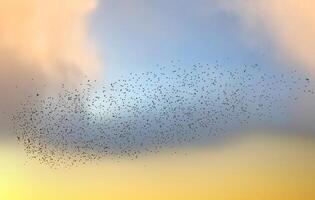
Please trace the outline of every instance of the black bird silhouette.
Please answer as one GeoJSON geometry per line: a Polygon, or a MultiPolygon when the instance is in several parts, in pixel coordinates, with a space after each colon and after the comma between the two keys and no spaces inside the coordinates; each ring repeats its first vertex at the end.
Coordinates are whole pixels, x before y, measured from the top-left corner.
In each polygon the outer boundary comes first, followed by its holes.
{"type": "Polygon", "coordinates": [[[63,84],[59,93],[54,96],[45,97],[37,93],[26,98],[12,118],[14,123],[18,141],[23,144],[27,154],[31,158],[52,166],[67,164],[74,165],[93,161],[106,157],[124,157],[137,158],[139,154],[159,152],[162,148],[171,148],[181,145],[185,145],[200,141],[208,141],[231,130],[246,128],[259,122],[266,123],[274,118],[274,113],[285,113],[287,101],[296,101],[298,96],[299,92],[314,93],[310,88],[310,78],[300,78],[296,71],[285,74],[263,73],[258,65],[245,66],[233,69],[229,69],[218,64],[214,66],[198,64],[188,69],[176,66],[173,61],[173,67],[160,67],[157,71],[138,73],[131,73],[127,76],[109,84],[98,87],[95,80],[88,80],[75,89],[67,89],[63,84]]]}

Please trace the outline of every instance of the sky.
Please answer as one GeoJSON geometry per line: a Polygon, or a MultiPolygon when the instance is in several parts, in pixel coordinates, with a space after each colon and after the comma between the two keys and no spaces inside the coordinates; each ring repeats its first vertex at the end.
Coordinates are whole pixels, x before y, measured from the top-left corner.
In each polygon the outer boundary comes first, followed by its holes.
{"type": "MultiPolygon", "coordinates": [[[[271,94],[275,96],[282,94],[284,99],[281,103],[287,110],[284,116],[274,118],[270,124],[264,122],[258,126],[250,126],[241,133],[237,129],[231,138],[222,142],[205,142],[175,146],[177,154],[167,148],[160,154],[149,154],[134,160],[123,158],[113,160],[105,157],[95,165],[91,163],[68,169],[52,169],[29,157],[22,144],[18,142],[12,127],[12,117],[23,101],[29,100],[30,95],[42,97],[59,94],[62,83],[71,90],[79,87],[87,80],[97,80],[99,84],[108,85],[118,80],[126,80],[136,73],[146,79],[146,72],[159,72],[161,65],[171,72],[173,66],[178,66],[187,71],[195,70],[194,65],[211,66],[220,66],[221,71],[242,70],[244,66],[259,66],[260,71],[254,72],[254,78],[264,74],[289,74],[293,71],[304,80],[310,80],[310,87],[315,86],[312,81],[315,77],[315,16],[313,12],[315,5],[313,0],[260,0],[176,0],[172,1],[135,0],[131,1],[113,0],[0,0],[0,176],[0,199],[71,199],[74,192],[77,199],[88,197],[95,199],[167,199],[168,195],[174,199],[210,199],[278,199],[284,197],[288,199],[313,199],[315,195],[313,191],[314,166],[315,96],[297,92],[292,94],[299,99],[293,103],[287,99],[287,93],[280,91],[281,85],[274,85],[271,94]],[[94,191],[93,195],[84,188],[94,191]],[[107,188],[106,193],[100,188],[107,188]]],[[[145,100],[145,93],[139,92],[127,97],[131,99],[136,96],[145,100]]],[[[140,84],[151,90],[147,81],[141,79],[140,84]]],[[[40,101],[33,103],[34,108],[42,109],[40,101]]],[[[102,113],[94,108],[83,113],[102,113]]],[[[43,125],[50,127],[55,121],[51,120],[43,125]]],[[[113,93],[111,98],[118,99],[122,96],[113,93]]],[[[274,108],[271,113],[276,116],[280,111],[274,108]]],[[[105,112],[112,113],[112,107],[108,106],[105,112]]],[[[253,92],[260,91],[259,87],[253,87],[253,92]]],[[[229,81],[227,74],[222,80],[229,81]]],[[[288,81],[293,77],[288,76],[284,81],[288,81]]],[[[154,128],[145,130],[153,133],[154,128]]],[[[102,92],[99,87],[95,92],[102,92]]]]}
{"type": "Polygon", "coordinates": [[[101,54],[104,59],[105,65],[110,74],[115,74],[127,72],[134,70],[146,70],[149,68],[153,68],[158,64],[163,64],[168,63],[172,60],[180,60],[184,63],[190,64],[199,62],[208,63],[215,63],[216,59],[228,64],[235,65],[259,62],[266,65],[273,62],[272,52],[267,51],[270,47],[270,43],[265,43],[254,45],[246,41],[241,25],[241,20],[236,14],[220,9],[217,1],[210,2],[198,0],[193,2],[187,1],[176,1],[172,2],[166,1],[142,1],[138,0],[131,3],[127,3],[123,1],[107,1],[101,2],[95,12],[91,17],[91,34],[99,41],[103,44],[99,48],[101,54]]]}
{"type": "MultiPolygon", "coordinates": [[[[193,64],[200,63],[214,64],[218,62],[226,68],[237,68],[244,65],[259,64],[265,72],[277,73],[297,70],[306,76],[314,76],[314,62],[313,57],[315,46],[313,38],[315,28],[314,17],[311,8],[315,6],[311,0],[300,1],[292,0],[288,1],[286,5],[282,5],[282,1],[259,1],[241,0],[236,1],[198,0],[193,2],[189,1],[148,1],[138,0],[130,2],[108,0],[99,2],[93,13],[89,16],[90,23],[89,32],[92,38],[97,42],[96,46],[103,64],[104,79],[110,82],[132,72],[142,72],[156,69],[156,65],[170,65],[172,61],[177,61],[179,65],[189,69],[193,64]]],[[[312,115],[314,111],[311,97],[302,96],[298,106],[290,106],[292,113],[288,123],[294,124],[307,130],[314,131],[312,115]]]]}
{"type": "MultiPolygon", "coordinates": [[[[313,57],[315,46],[313,38],[315,28],[314,17],[311,9],[315,4],[310,0],[299,1],[291,0],[284,5],[279,1],[248,0],[228,1],[207,0],[187,1],[146,1],[138,0],[130,2],[106,0],[108,1],[100,1],[94,12],[90,16],[90,35],[98,42],[97,49],[104,64],[104,78],[109,81],[116,80],[121,76],[134,72],[140,72],[154,70],[157,64],[169,66],[171,61],[180,61],[180,65],[190,69],[194,63],[214,64],[218,61],[227,68],[235,68],[245,65],[258,64],[267,72],[287,72],[291,70],[297,70],[307,76],[314,76],[314,62],[313,57]]],[[[311,98],[306,97],[297,107],[291,107],[295,115],[291,116],[290,123],[297,124],[301,123],[303,128],[314,130],[312,116],[314,111],[311,98]]]]}
{"type": "Polygon", "coordinates": [[[95,11],[91,16],[90,33],[99,43],[98,47],[108,70],[116,72],[117,68],[124,68],[120,71],[128,71],[128,69],[153,67],[157,64],[167,63],[171,60],[179,59],[186,63],[193,63],[200,62],[213,63],[217,60],[233,65],[256,63],[274,69],[283,66],[293,66],[311,69],[314,62],[307,55],[313,53],[314,45],[312,39],[314,23],[313,23],[311,10],[305,9],[313,6],[312,1],[301,1],[290,0],[285,6],[281,6],[281,1],[250,1],[246,0],[229,2],[230,1],[198,0],[193,2],[189,1],[144,1],[138,0],[130,2],[109,0],[101,1],[95,11]],[[112,65],[116,70],[111,70],[112,65]],[[298,45],[292,41],[297,41],[298,45]]]}

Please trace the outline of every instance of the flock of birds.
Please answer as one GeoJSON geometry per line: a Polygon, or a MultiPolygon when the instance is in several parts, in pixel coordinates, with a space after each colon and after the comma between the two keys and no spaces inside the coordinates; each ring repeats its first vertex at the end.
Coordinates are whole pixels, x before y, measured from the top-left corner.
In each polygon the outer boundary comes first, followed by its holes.
{"type": "Polygon", "coordinates": [[[295,70],[286,74],[265,72],[257,65],[246,66],[235,68],[227,68],[217,64],[213,66],[198,64],[187,68],[175,66],[169,67],[159,67],[150,72],[132,73],[112,83],[100,85],[96,80],[85,80],[77,89],[70,89],[62,85],[57,95],[48,96],[38,93],[28,96],[18,109],[12,118],[19,142],[22,143],[28,156],[41,162],[53,166],[64,164],[76,165],[106,157],[118,158],[123,157],[137,158],[141,154],[161,152],[161,150],[194,143],[211,141],[213,137],[220,136],[229,132],[272,122],[287,111],[287,105],[295,101],[303,93],[315,93],[310,88],[310,80],[306,78],[301,78],[295,70]]]}

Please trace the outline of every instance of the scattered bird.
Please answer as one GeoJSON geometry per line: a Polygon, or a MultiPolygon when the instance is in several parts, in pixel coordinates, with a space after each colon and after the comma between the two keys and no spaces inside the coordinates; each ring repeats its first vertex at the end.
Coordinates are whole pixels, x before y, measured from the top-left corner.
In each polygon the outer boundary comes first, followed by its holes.
{"type": "Polygon", "coordinates": [[[23,144],[27,155],[31,158],[52,166],[57,166],[65,163],[75,165],[100,159],[104,157],[124,157],[137,158],[140,154],[151,153],[157,153],[164,148],[171,148],[181,145],[185,145],[200,141],[208,141],[229,131],[245,128],[260,123],[265,123],[274,119],[276,113],[285,113],[287,101],[296,101],[299,92],[308,93],[315,93],[309,88],[310,78],[300,78],[296,71],[285,74],[263,73],[258,65],[245,66],[233,69],[226,68],[217,63],[213,66],[198,64],[188,68],[179,67],[172,62],[172,67],[160,66],[155,71],[139,73],[131,73],[127,76],[99,87],[96,80],[88,80],[80,84],[80,88],[72,89],[67,89],[63,83],[57,95],[45,97],[39,93],[27,97],[12,117],[18,141],[23,144]]]}

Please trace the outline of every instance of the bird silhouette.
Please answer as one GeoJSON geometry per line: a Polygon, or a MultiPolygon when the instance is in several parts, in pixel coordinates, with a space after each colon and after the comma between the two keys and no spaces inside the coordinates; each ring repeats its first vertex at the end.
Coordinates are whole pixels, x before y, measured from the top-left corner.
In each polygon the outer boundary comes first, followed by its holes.
{"type": "Polygon", "coordinates": [[[172,148],[200,141],[209,141],[213,138],[223,135],[229,131],[249,127],[260,122],[265,123],[273,119],[275,111],[284,114],[287,109],[287,101],[297,101],[299,92],[314,94],[314,92],[310,87],[310,78],[300,78],[296,71],[288,72],[287,74],[263,73],[257,64],[230,69],[222,66],[218,63],[213,66],[206,64],[196,64],[189,68],[184,68],[176,65],[173,60],[172,67],[160,66],[154,71],[130,74],[113,82],[99,86],[98,81],[87,79],[76,89],[67,89],[63,83],[58,94],[53,96],[47,96],[36,93],[27,97],[12,117],[18,141],[22,144],[29,158],[51,166],[66,164],[71,166],[94,161],[106,157],[120,158],[124,157],[137,158],[140,154],[157,153],[166,148],[172,148]]]}

